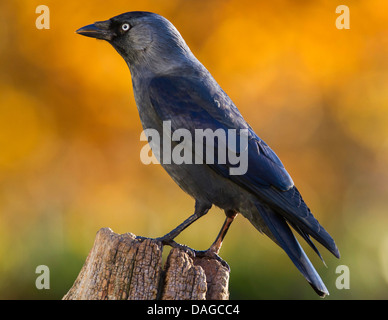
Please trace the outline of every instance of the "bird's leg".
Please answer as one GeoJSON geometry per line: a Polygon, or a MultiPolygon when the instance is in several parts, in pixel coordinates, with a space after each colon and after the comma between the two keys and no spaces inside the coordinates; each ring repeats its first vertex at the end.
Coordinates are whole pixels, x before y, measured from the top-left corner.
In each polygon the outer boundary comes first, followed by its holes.
{"type": "Polygon", "coordinates": [[[210,247],[210,248],[204,251],[195,251],[195,255],[198,257],[206,257],[206,256],[217,260],[229,270],[231,270],[229,266],[218,254],[221,248],[223,240],[231,224],[234,220],[238,213],[234,211],[227,211],[226,214],[226,218],[222,227],[218,235],[213,243],[210,247]]]}
{"type": "Polygon", "coordinates": [[[174,229],[165,235],[156,239],[160,241],[164,244],[170,245],[174,247],[178,245],[174,240],[180,233],[190,225],[208,212],[211,206],[207,205],[204,205],[200,204],[197,200],[195,207],[195,211],[193,215],[192,215],[174,229]]]}
{"type": "Polygon", "coordinates": [[[238,213],[234,212],[229,212],[228,211],[227,216],[221,229],[217,237],[214,242],[210,247],[208,250],[218,255],[219,252],[221,248],[223,240],[230,226],[234,220],[238,213]]]}

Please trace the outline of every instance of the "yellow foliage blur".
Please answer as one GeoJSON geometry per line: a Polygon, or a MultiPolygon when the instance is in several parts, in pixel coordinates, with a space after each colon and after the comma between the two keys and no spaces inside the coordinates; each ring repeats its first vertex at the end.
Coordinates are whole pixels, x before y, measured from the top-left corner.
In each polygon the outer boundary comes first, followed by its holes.
{"type": "MultiPolygon", "coordinates": [[[[99,228],[108,226],[118,233],[131,232],[144,236],[158,237],[169,231],[193,212],[194,201],[181,191],[159,165],[142,165],[139,155],[144,143],[140,141],[141,126],[133,96],[129,70],[122,59],[109,44],[75,35],[75,30],[87,24],[129,11],[151,11],[163,15],[176,26],[194,53],[230,96],[252,127],[279,155],[315,215],[335,239],[342,255],[339,261],[322,250],[328,269],[306,248],[331,293],[328,299],[388,299],[388,170],[388,2],[384,0],[357,1],[345,3],[327,0],[307,1],[286,0],[264,1],[242,0],[213,0],[207,1],[181,0],[45,1],[50,10],[50,29],[37,30],[35,9],[41,1],[0,1],[0,298],[59,299],[66,293],[78,273],[99,228]],[[35,268],[39,265],[48,265],[51,273],[51,290],[38,290],[35,286],[35,268]],[[336,29],[336,6],[347,3],[350,10],[350,30],[336,29]],[[350,289],[338,290],[335,285],[337,265],[348,265],[350,272],[350,289]]],[[[220,254],[231,266],[231,299],[284,298],[315,298],[314,293],[280,249],[240,217],[233,223],[220,254]]],[[[215,209],[180,235],[177,240],[197,249],[206,249],[215,238],[224,218],[221,210],[215,209]]]]}

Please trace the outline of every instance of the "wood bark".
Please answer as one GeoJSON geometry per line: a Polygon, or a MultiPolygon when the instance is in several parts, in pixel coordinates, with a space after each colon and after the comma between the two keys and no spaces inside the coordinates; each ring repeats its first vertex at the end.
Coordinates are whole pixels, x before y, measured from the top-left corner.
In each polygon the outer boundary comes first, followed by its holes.
{"type": "Polygon", "coordinates": [[[108,228],[103,228],[98,231],[92,248],[74,284],[63,298],[65,300],[154,300],[158,299],[167,300],[225,300],[229,298],[229,270],[217,260],[206,257],[193,257],[183,250],[178,248],[171,248],[166,261],[163,266],[162,252],[165,247],[158,240],[146,238],[139,240],[134,234],[128,233],[118,235],[108,228]]]}

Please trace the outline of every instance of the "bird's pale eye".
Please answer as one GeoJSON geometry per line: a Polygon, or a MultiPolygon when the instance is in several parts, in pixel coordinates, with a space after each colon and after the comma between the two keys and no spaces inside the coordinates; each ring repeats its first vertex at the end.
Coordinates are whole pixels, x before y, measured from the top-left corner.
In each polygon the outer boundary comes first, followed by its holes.
{"type": "Polygon", "coordinates": [[[122,30],[124,31],[128,31],[130,29],[130,25],[128,23],[124,23],[121,27],[122,30]]]}

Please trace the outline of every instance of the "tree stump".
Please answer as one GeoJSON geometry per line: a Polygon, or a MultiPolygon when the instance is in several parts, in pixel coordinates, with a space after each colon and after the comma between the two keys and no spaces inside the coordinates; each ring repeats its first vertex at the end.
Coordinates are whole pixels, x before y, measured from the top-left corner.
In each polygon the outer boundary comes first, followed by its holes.
{"type": "Polygon", "coordinates": [[[147,238],[140,240],[133,234],[127,233],[119,235],[108,228],[102,228],[97,233],[94,244],[78,276],[70,290],[62,299],[67,300],[154,300],[158,299],[167,300],[225,300],[229,298],[228,286],[229,282],[229,270],[217,260],[206,257],[192,257],[186,252],[178,248],[172,248],[163,267],[162,259],[163,245],[159,241],[147,238]]]}

